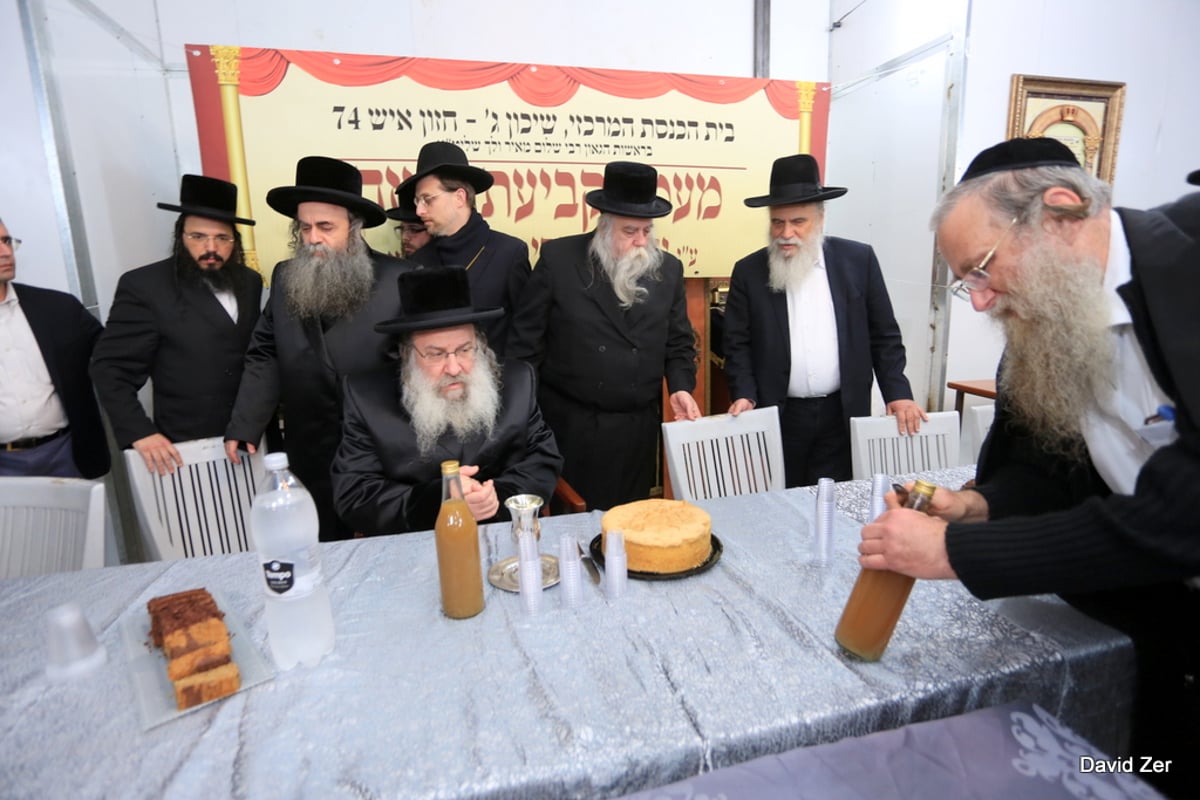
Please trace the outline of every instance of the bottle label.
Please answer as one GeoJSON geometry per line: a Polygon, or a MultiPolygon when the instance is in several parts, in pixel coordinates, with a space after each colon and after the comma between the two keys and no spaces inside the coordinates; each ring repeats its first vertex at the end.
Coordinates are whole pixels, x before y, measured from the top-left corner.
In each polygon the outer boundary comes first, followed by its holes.
{"type": "Polygon", "coordinates": [[[284,556],[262,562],[264,584],[268,595],[281,595],[294,600],[306,596],[322,583],[323,577],[318,545],[312,545],[292,552],[284,556]]]}

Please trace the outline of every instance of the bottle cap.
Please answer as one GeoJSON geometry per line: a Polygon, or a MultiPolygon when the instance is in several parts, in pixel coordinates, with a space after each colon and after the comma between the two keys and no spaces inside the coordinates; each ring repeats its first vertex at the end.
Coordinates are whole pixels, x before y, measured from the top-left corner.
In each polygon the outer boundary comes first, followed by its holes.
{"type": "Polygon", "coordinates": [[[441,462],[441,474],[444,475],[454,474],[459,472],[459,462],[456,460],[448,460],[441,462]]]}
{"type": "Polygon", "coordinates": [[[289,460],[286,452],[280,451],[265,454],[263,461],[264,467],[267,471],[275,471],[289,468],[289,460]]]}

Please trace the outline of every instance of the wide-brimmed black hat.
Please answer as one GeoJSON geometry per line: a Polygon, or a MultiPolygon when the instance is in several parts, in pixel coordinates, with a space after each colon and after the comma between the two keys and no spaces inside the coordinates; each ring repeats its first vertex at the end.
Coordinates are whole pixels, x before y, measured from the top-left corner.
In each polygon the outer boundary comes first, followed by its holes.
{"type": "Polygon", "coordinates": [[[400,204],[413,203],[416,184],[425,177],[432,174],[465,182],[469,184],[477,193],[486,191],[494,184],[494,178],[488,171],[470,165],[464,151],[453,143],[442,141],[426,143],[419,151],[415,173],[397,187],[396,193],[400,204]]]}
{"type": "Polygon", "coordinates": [[[398,281],[401,316],[375,324],[375,330],[380,333],[398,334],[478,323],[497,318],[504,314],[504,308],[475,309],[472,305],[467,271],[458,265],[417,269],[401,274],[398,281]]]}
{"type": "Polygon", "coordinates": [[[769,194],[745,199],[744,204],[749,207],[794,205],[819,202],[840,197],[848,192],[846,187],[821,186],[819,165],[813,156],[806,154],[799,154],[779,158],[773,163],[769,186],[769,194]]]}
{"type": "Polygon", "coordinates": [[[1067,146],[1058,140],[1047,137],[1036,137],[1032,138],[1018,138],[1005,141],[981,151],[971,162],[959,181],[960,184],[969,180],[997,172],[1046,166],[1063,166],[1080,167],[1077,158],[1067,146]]]}
{"type": "Polygon", "coordinates": [[[157,208],[234,224],[256,225],[254,220],[236,216],[237,194],[238,189],[235,184],[219,179],[199,175],[187,174],[181,178],[179,205],[157,202],[157,208]]]}
{"type": "Polygon", "coordinates": [[[411,197],[407,201],[403,200],[398,201],[398,206],[387,210],[385,213],[388,218],[402,222],[409,223],[421,223],[423,222],[417,213],[411,197]]]}
{"type": "Polygon", "coordinates": [[[1200,185],[1200,170],[1197,170],[1190,173],[1187,177],[1187,181],[1192,184],[1196,185],[1200,185]]]}
{"type": "Polygon", "coordinates": [[[634,218],[658,218],[671,213],[672,205],[668,200],[657,196],[658,175],[654,167],[634,162],[617,161],[606,164],[602,188],[588,192],[585,197],[587,204],[603,212],[634,218]]]}
{"type": "Polygon", "coordinates": [[[299,159],[296,168],[296,185],[270,189],[266,198],[268,205],[280,213],[295,219],[298,205],[304,202],[321,202],[341,206],[364,217],[363,226],[367,228],[379,226],[386,221],[385,212],[380,205],[362,196],[362,174],[357,168],[341,160],[320,156],[310,156],[299,159]]]}

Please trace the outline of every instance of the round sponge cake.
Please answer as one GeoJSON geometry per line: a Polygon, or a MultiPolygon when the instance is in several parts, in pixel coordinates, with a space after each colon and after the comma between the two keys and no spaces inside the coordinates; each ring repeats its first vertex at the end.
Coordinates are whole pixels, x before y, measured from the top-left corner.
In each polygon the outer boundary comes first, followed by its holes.
{"type": "Polygon", "coordinates": [[[711,553],[711,520],[709,514],[699,507],[683,501],[660,499],[647,499],[613,507],[602,516],[602,549],[606,548],[608,531],[620,530],[624,535],[628,569],[632,571],[666,574],[684,571],[698,566],[708,559],[711,553]]]}

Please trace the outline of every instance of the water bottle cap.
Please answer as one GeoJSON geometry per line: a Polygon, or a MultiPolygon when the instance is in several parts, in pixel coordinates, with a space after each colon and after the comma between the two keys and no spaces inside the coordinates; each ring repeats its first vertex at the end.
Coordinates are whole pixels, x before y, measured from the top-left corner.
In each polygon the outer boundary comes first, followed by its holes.
{"type": "Polygon", "coordinates": [[[275,471],[289,468],[289,464],[288,457],[286,452],[272,452],[265,455],[263,460],[264,466],[267,471],[275,471]]]}

